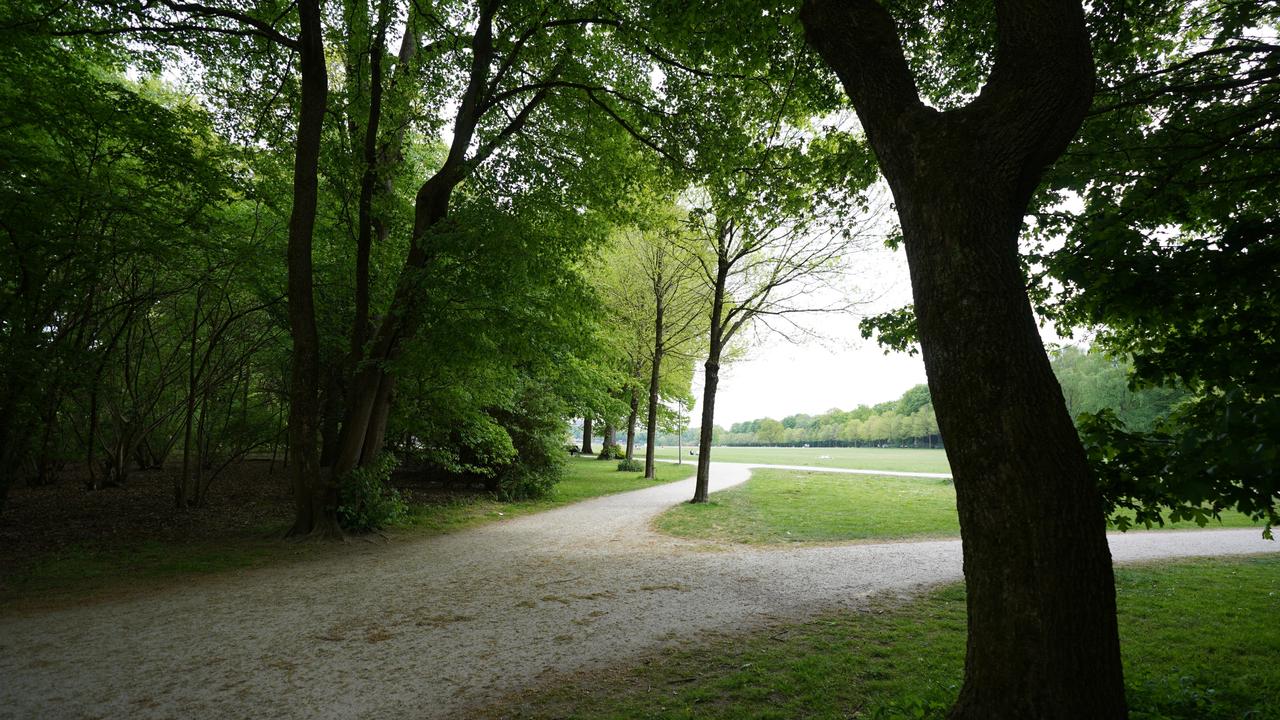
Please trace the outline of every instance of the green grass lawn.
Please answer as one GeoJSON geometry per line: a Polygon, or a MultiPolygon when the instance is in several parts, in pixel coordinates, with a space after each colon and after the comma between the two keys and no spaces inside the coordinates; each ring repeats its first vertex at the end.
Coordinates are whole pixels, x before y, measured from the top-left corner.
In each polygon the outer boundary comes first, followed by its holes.
{"type": "MultiPolygon", "coordinates": [[[[26,569],[0,583],[0,610],[30,609],[97,596],[131,593],[169,584],[178,579],[283,564],[360,551],[368,547],[366,543],[325,544],[284,542],[280,539],[286,527],[261,526],[215,540],[183,542],[114,542],[109,538],[85,542],[32,561],[26,569]]],[[[658,464],[658,480],[645,480],[640,473],[616,471],[616,461],[573,458],[567,464],[565,476],[548,497],[529,501],[501,502],[487,495],[460,496],[454,501],[412,506],[408,518],[385,534],[394,539],[411,540],[550,509],[581,500],[688,478],[696,471],[695,465],[658,464]]]]}
{"type": "Polygon", "coordinates": [[[682,504],[662,514],[654,523],[659,530],[676,536],[748,543],[827,542],[875,538],[898,538],[934,535],[958,535],[954,487],[946,480],[848,475],[830,473],[759,469],[742,485],[712,494],[707,504],[682,504]]]}
{"type": "MultiPolygon", "coordinates": [[[[830,614],[806,623],[777,625],[745,635],[704,639],[631,665],[569,678],[537,693],[526,693],[517,701],[490,709],[479,717],[528,718],[781,720],[787,718],[939,719],[958,690],[962,675],[965,628],[964,587],[953,584],[906,603],[886,598],[874,599],[865,610],[830,614]]],[[[1280,622],[1280,555],[1251,558],[1201,560],[1117,568],[1119,619],[1129,703],[1133,720],[1259,720],[1280,717],[1280,622]]]]}
{"type": "MultiPolygon", "coordinates": [[[[943,450],[896,448],[801,448],[713,447],[711,455],[713,461],[811,466],[910,472],[950,473],[949,465],[943,450]]],[[[679,454],[676,447],[658,447],[655,454],[659,458],[674,459],[679,454]]],[[[685,447],[685,460],[691,459],[685,447]]]]}
{"type": "MultiPolygon", "coordinates": [[[[685,504],[672,508],[655,519],[656,529],[679,537],[757,544],[846,541],[959,535],[954,488],[947,480],[851,475],[820,472],[757,469],[746,483],[711,495],[708,504],[685,504]]],[[[1224,513],[1221,522],[1211,522],[1208,527],[1253,527],[1259,524],[1238,513],[1224,513]]],[[[1193,521],[1165,525],[1170,529],[1198,529],[1193,521]]]]}

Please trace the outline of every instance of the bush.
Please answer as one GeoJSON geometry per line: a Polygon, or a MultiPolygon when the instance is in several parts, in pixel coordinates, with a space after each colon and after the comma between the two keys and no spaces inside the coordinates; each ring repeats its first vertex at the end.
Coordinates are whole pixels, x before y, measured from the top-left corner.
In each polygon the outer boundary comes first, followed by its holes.
{"type": "Polygon", "coordinates": [[[617,463],[617,471],[639,472],[644,470],[644,464],[636,459],[628,460],[624,459],[617,463]]]}
{"type": "Polygon", "coordinates": [[[599,460],[621,460],[626,456],[620,445],[614,444],[604,446],[596,458],[599,460]]]}
{"type": "Polygon", "coordinates": [[[382,453],[372,463],[354,469],[340,481],[338,515],[340,523],[345,530],[356,532],[368,532],[388,526],[403,518],[407,513],[408,507],[397,490],[390,486],[390,474],[398,464],[395,456],[389,453],[382,453]]]}
{"type": "Polygon", "coordinates": [[[549,387],[533,382],[527,382],[513,405],[503,408],[493,408],[489,412],[506,431],[516,452],[514,459],[498,470],[494,479],[498,498],[505,500],[520,500],[536,498],[547,494],[561,477],[565,461],[563,422],[564,410],[558,398],[549,387]]]}

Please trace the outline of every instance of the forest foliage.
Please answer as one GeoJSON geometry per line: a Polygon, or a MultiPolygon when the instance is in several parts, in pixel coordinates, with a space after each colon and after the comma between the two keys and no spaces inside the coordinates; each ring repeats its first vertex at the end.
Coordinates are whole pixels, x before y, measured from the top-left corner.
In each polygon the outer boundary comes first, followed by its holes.
{"type": "MultiPolygon", "coordinates": [[[[728,6],[698,12],[667,3],[561,5],[554,3],[443,3],[437,7],[351,0],[321,7],[327,94],[317,162],[317,207],[310,253],[317,337],[316,428],[320,466],[340,466],[344,440],[372,463],[380,446],[436,478],[466,478],[512,497],[542,492],[556,480],[568,417],[586,417],[645,441],[674,426],[698,362],[725,351],[743,317],[765,331],[811,305],[779,279],[814,288],[862,241],[878,167],[838,88],[807,48],[794,14],[728,6]],[[654,335],[654,247],[665,253],[667,342],[654,335]],[[387,414],[353,442],[354,407],[375,395],[387,414]],[[720,328],[713,313],[719,262],[724,264],[720,328]]],[[[304,30],[292,5],[270,2],[222,14],[197,4],[9,2],[0,21],[1,107],[0,217],[9,247],[0,257],[0,488],[73,476],[92,488],[123,483],[137,470],[173,465],[175,506],[199,506],[225,468],[252,454],[286,455],[296,329],[287,310],[288,240],[303,84],[293,59],[304,30]]],[[[1275,146],[1276,10],[1268,5],[1156,3],[1122,14],[1092,9],[1100,92],[1078,138],[1047,176],[1033,202],[1025,262],[1039,311],[1062,326],[1093,328],[1099,352],[1054,358],[1065,399],[1115,500],[1151,520],[1165,507],[1232,506],[1274,514],[1276,450],[1275,146]]],[[[990,67],[991,13],[967,5],[932,9],[943,23],[903,26],[907,59],[925,97],[946,108],[977,90],[990,67]]],[[[717,442],[937,444],[936,417],[881,406],[718,429],[717,442]]],[[[906,349],[915,332],[909,311],[880,316],[881,339],[906,349]]],[[[926,10],[917,3],[889,4],[901,22],[926,10]]]]}

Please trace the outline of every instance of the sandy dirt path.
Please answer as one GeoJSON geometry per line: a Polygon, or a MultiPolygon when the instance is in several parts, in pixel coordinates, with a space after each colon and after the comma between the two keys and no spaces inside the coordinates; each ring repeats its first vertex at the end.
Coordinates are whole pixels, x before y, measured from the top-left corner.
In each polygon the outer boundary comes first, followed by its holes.
{"type": "MultiPolygon", "coordinates": [[[[365,551],[339,559],[230,575],[144,597],[0,620],[0,718],[308,718],[465,718],[465,708],[533,686],[545,675],[626,661],[668,643],[853,604],[878,591],[907,591],[962,577],[958,540],[794,548],[741,548],[667,538],[649,530],[651,517],[692,495],[692,480],[592,500],[446,536],[365,551]]],[[[1275,552],[1278,544],[1262,540],[1257,529],[1137,533],[1110,539],[1117,562],[1158,558],[1275,552]]],[[[746,481],[752,465],[715,463],[713,490],[746,481]]]]}

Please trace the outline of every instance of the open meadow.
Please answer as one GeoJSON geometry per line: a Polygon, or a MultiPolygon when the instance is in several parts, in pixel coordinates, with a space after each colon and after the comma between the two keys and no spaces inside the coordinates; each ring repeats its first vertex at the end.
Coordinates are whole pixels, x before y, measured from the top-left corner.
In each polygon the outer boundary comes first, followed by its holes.
{"type": "MultiPolygon", "coordinates": [[[[856,541],[885,541],[959,535],[954,486],[946,479],[841,474],[836,472],[756,468],[747,483],[711,494],[708,503],[678,505],[655,519],[656,530],[681,537],[751,544],[821,543],[856,541]]],[[[1220,520],[1209,521],[1208,528],[1260,527],[1259,523],[1238,512],[1224,512],[1220,520]]],[[[1192,521],[1166,524],[1165,529],[1195,530],[1200,528],[1192,521]]],[[[1142,527],[1131,529],[1131,533],[1145,531],[1142,527]]]]}
{"type": "MultiPolygon", "coordinates": [[[[891,448],[769,447],[740,447],[714,446],[711,455],[713,461],[758,464],[788,465],[909,472],[949,473],[950,469],[945,452],[940,449],[891,448]]],[[[656,458],[673,460],[680,456],[678,449],[672,446],[656,448],[656,458]]],[[[691,448],[686,446],[681,460],[687,463],[697,459],[689,454],[691,448]]]]}

